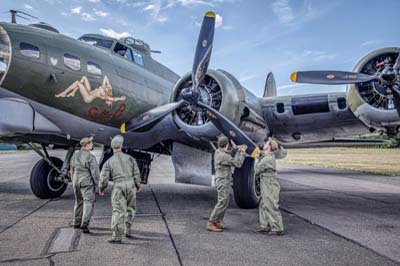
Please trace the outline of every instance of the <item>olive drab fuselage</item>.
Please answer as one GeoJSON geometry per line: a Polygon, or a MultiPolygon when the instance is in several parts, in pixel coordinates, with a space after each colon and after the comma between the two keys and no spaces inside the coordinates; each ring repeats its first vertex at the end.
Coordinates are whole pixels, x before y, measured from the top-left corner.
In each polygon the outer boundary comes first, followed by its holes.
{"type": "Polygon", "coordinates": [[[94,46],[58,33],[30,26],[1,22],[0,26],[7,32],[11,48],[11,56],[7,72],[1,86],[24,97],[48,106],[56,108],[80,117],[89,120],[105,125],[118,127],[125,121],[155,107],[169,102],[172,89],[179,76],[153,59],[150,53],[134,50],[142,56],[143,65],[131,61],[114,52],[113,48],[117,45],[123,45],[120,41],[109,38],[114,43],[110,49],[106,49],[94,46]],[[79,90],[68,97],[56,97],[75,82],[81,80],[86,77],[91,87],[91,91],[101,87],[106,76],[111,89],[106,88],[98,94],[107,94],[111,97],[123,97],[123,101],[108,102],[98,97],[87,103],[79,90]],[[93,72],[93,67],[97,68],[97,71],[93,72]]]}

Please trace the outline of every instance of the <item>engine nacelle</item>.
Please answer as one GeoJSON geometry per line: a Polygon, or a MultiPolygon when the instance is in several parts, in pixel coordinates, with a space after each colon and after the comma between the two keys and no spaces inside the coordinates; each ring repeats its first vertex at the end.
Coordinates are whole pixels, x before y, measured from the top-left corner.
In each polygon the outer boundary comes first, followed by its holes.
{"type": "MultiPolygon", "coordinates": [[[[263,119],[257,114],[261,114],[261,108],[256,97],[249,92],[230,74],[222,70],[211,70],[209,69],[205,78],[199,87],[203,102],[217,110],[248,133],[250,137],[257,142],[265,136],[265,134],[254,134],[254,132],[260,132],[260,128],[265,128],[263,119]]],[[[177,126],[191,136],[197,138],[209,140],[214,140],[220,133],[218,129],[210,122],[204,110],[194,106],[186,105],[176,110],[173,115],[177,126]]],[[[171,102],[180,100],[180,94],[183,89],[191,86],[191,73],[185,73],[176,84],[173,90],[171,102]]]]}
{"type": "MultiPolygon", "coordinates": [[[[389,133],[390,134],[397,132],[400,126],[400,118],[395,108],[391,91],[386,89],[385,85],[380,80],[372,82],[348,85],[347,90],[347,98],[348,104],[353,113],[373,132],[376,130],[389,133]]],[[[379,66],[385,61],[394,64],[400,51],[400,48],[384,48],[373,51],[364,57],[358,62],[353,70],[355,72],[359,72],[371,75],[376,75],[380,70],[379,66]]]]}

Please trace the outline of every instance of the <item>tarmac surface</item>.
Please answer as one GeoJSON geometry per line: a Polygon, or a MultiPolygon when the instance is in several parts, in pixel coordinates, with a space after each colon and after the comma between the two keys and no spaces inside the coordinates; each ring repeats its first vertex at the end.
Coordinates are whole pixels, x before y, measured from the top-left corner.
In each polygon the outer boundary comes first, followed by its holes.
{"type": "MultiPolygon", "coordinates": [[[[60,199],[50,200],[37,199],[30,191],[29,181],[30,171],[39,156],[32,152],[0,153],[0,265],[197,265],[391,265],[400,265],[400,177],[388,177],[335,170],[278,164],[281,187],[281,205],[286,233],[284,237],[270,237],[253,233],[258,221],[258,210],[240,210],[232,200],[225,219],[226,230],[222,233],[213,233],[206,231],[206,222],[216,201],[216,191],[211,187],[175,184],[173,167],[169,157],[162,156],[157,158],[153,162],[148,185],[142,185],[142,192],[137,194],[138,211],[134,223],[134,239],[123,239],[123,245],[112,245],[107,242],[111,235],[110,227],[111,215],[110,193],[112,186],[107,189],[105,197],[97,197],[94,215],[91,225],[92,232],[89,236],[67,226],[72,218],[74,199],[71,184],[60,199]]],[[[64,152],[55,151],[50,153],[63,159],[64,152]]]]}

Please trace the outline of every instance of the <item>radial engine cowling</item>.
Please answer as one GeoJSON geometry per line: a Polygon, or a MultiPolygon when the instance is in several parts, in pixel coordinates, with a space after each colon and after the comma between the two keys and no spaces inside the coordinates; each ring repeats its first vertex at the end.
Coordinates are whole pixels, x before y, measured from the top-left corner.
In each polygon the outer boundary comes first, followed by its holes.
{"type": "MultiPolygon", "coordinates": [[[[245,131],[251,138],[257,142],[258,138],[262,138],[265,134],[259,136],[254,132],[259,132],[261,128],[264,129],[264,124],[262,118],[255,114],[258,110],[260,113],[260,107],[257,98],[245,89],[241,85],[232,75],[222,70],[211,70],[209,69],[206,76],[203,81],[199,86],[202,102],[212,107],[217,110],[245,131]]],[[[184,105],[174,112],[174,119],[178,127],[184,131],[189,135],[196,138],[211,140],[215,139],[220,133],[209,120],[204,109],[189,105],[184,105]]],[[[179,101],[181,98],[181,92],[183,89],[191,86],[191,73],[187,73],[177,82],[173,90],[171,101],[179,101]]]]}
{"type": "MultiPolygon", "coordinates": [[[[372,82],[348,85],[347,92],[347,98],[350,108],[353,112],[364,124],[370,128],[371,132],[376,130],[392,134],[398,132],[400,125],[400,118],[394,104],[392,92],[386,88],[386,84],[380,80],[372,82]]],[[[356,65],[353,71],[373,75],[378,74],[382,69],[383,64],[388,63],[394,64],[400,51],[400,48],[384,48],[373,51],[360,60],[356,65]]],[[[397,78],[397,84],[400,85],[399,75],[397,78]]]]}

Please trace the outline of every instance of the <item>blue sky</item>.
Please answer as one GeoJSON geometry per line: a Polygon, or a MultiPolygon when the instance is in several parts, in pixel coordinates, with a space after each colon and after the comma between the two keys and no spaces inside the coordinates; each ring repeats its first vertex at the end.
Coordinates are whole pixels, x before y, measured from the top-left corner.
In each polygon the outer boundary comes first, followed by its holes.
{"type": "MultiPolygon", "coordinates": [[[[12,8],[27,12],[56,27],[63,33],[75,38],[85,33],[101,33],[111,35],[128,35],[147,41],[154,50],[161,50],[163,54],[155,54],[154,58],[169,67],[180,75],[190,71],[202,16],[207,10],[213,10],[218,14],[217,19],[213,52],[210,67],[224,69],[236,76],[244,86],[258,96],[262,95],[266,74],[273,70],[278,87],[278,95],[301,94],[345,90],[344,86],[297,85],[290,82],[289,75],[293,70],[316,70],[320,69],[351,70],[357,61],[370,51],[381,47],[400,46],[399,13],[400,1],[355,0],[351,1],[341,0],[334,1],[316,0],[152,0],[145,1],[121,0],[0,0],[0,12],[6,11],[12,8]]],[[[10,16],[6,13],[0,13],[0,21],[10,21],[10,16]]],[[[20,19],[18,23],[30,23],[20,19]]]]}

